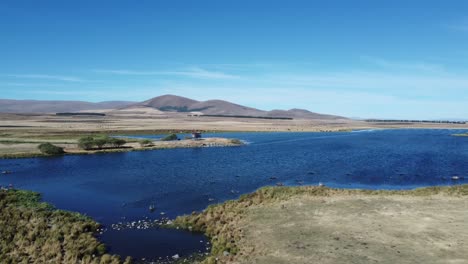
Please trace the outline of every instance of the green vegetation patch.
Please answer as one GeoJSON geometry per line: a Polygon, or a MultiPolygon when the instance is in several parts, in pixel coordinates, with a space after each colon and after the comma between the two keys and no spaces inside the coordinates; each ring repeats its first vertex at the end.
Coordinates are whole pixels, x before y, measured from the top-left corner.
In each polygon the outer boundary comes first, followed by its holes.
{"type": "MultiPolygon", "coordinates": [[[[55,263],[74,264],[78,263],[89,264],[113,264],[122,263],[119,256],[106,254],[106,247],[94,237],[101,225],[91,219],[80,214],[61,210],[57,210],[47,203],[40,202],[40,195],[34,192],[15,190],[7,190],[1,189],[0,194],[0,257],[1,263],[55,263]]],[[[124,263],[130,263],[131,259],[127,258],[124,263]]]]}
{"type": "Polygon", "coordinates": [[[50,143],[43,143],[39,145],[38,148],[41,152],[42,153],[48,155],[60,155],[65,153],[64,149],[62,147],[56,146],[50,143]]]}
{"type": "Polygon", "coordinates": [[[173,134],[168,135],[165,137],[160,140],[162,141],[173,141],[178,139],[178,136],[177,135],[173,133],[173,134]]]}
{"type": "Polygon", "coordinates": [[[146,147],[153,146],[153,141],[148,139],[144,139],[144,140],[139,141],[140,146],[142,147],[146,147]]]}
{"type": "Polygon", "coordinates": [[[107,135],[101,135],[99,136],[87,136],[81,137],[78,141],[78,147],[85,150],[99,149],[103,149],[104,147],[119,148],[120,148],[127,143],[126,140],[120,138],[116,138],[110,137],[107,135]]]}

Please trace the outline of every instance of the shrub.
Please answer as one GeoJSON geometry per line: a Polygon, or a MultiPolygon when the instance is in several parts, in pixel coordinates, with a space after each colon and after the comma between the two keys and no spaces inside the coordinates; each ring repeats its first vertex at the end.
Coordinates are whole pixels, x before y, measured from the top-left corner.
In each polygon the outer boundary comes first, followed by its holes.
{"type": "Polygon", "coordinates": [[[88,136],[87,136],[80,138],[78,141],[78,147],[85,150],[88,150],[93,148],[95,144],[94,139],[95,138],[88,136]]]}
{"type": "Polygon", "coordinates": [[[101,137],[93,138],[94,145],[99,149],[102,149],[106,144],[110,143],[110,138],[107,136],[99,136],[101,137]]]}
{"type": "Polygon", "coordinates": [[[63,148],[61,147],[56,146],[50,143],[43,143],[39,145],[38,148],[41,152],[41,153],[49,155],[57,155],[64,154],[65,152],[63,148]]]}
{"type": "Polygon", "coordinates": [[[163,141],[170,141],[177,140],[178,138],[176,134],[171,134],[161,139],[163,141]]]}
{"type": "Polygon", "coordinates": [[[127,143],[126,140],[119,138],[109,138],[108,143],[113,147],[121,147],[125,144],[127,143]]]}
{"type": "Polygon", "coordinates": [[[244,143],[240,140],[238,139],[231,139],[230,141],[232,144],[241,145],[244,143]]]}
{"type": "Polygon", "coordinates": [[[143,139],[145,140],[141,140],[139,143],[141,147],[150,146],[153,144],[153,141],[148,139],[143,139]]]}
{"type": "Polygon", "coordinates": [[[78,147],[85,150],[89,150],[93,148],[93,147],[97,147],[98,149],[102,149],[104,146],[109,145],[113,147],[122,147],[127,142],[123,139],[117,138],[112,138],[106,135],[102,136],[101,136],[94,138],[90,136],[83,137],[79,139],[78,143],[78,147]]]}

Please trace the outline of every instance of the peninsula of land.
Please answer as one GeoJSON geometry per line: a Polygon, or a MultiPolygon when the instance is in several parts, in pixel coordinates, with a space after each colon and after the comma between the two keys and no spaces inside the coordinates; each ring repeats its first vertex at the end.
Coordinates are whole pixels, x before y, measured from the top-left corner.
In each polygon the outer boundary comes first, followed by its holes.
{"type": "Polygon", "coordinates": [[[262,188],[251,194],[243,195],[240,199],[211,206],[202,212],[180,217],[174,221],[173,225],[195,231],[200,231],[211,237],[212,247],[211,255],[202,263],[255,263],[259,264],[280,263],[300,264],[305,263],[327,264],[364,263],[468,263],[468,254],[465,249],[468,242],[468,184],[449,187],[431,187],[405,191],[382,191],[333,189],[325,187],[306,186],[302,187],[268,187],[262,188]]]}

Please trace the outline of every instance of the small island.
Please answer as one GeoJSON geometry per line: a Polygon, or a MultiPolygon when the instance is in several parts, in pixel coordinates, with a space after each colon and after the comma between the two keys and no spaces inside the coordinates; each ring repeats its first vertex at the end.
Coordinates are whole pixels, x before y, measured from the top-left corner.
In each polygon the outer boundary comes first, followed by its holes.
{"type": "Polygon", "coordinates": [[[190,136],[186,136],[182,138],[177,134],[171,133],[159,139],[150,139],[119,136],[111,136],[107,134],[68,135],[51,135],[47,139],[39,138],[7,138],[0,141],[0,158],[20,158],[50,156],[81,154],[90,154],[120,152],[138,151],[164,149],[183,148],[229,147],[240,146],[245,143],[238,139],[234,139],[218,137],[203,138],[200,132],[195,132],[190,136]]]}
{"type": "Polygon", "coordinates": [[[467,133],[453,134],[453,136],[462,137],[468,137],[468,131],[467,133]]]}

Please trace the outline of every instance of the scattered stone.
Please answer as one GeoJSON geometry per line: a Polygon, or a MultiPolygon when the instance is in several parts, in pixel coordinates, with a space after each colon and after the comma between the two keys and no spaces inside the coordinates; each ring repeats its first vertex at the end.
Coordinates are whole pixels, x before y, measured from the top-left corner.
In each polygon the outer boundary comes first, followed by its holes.
{"type": "Polygon", "coordinates": [[[223,254],[224,256],[228,256],[231,254],[227,251],[224,251],[223,254]]]}
{"type": "MultiPolygon", "coordinates": [[[[128,229],[137,229],[144,230],[152,228],[157,228],[163,225],[169,224],[168,225],[172,224],[171,220],[165,217],[159,219],[153,220],[146,218],[142,220],[135,221],[129,222],[119,222],[110,226],[111,230],[116,230],[118,231],[128,229]]],[[[104,232],[104,229],[99,231],[104,232]]]]}
{"type": "Polygon", "coordinates": [[[176,254],[171,257],[175,260],[176,260],[180,258],[181,257],[177,254],[176,254]]]}

